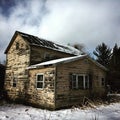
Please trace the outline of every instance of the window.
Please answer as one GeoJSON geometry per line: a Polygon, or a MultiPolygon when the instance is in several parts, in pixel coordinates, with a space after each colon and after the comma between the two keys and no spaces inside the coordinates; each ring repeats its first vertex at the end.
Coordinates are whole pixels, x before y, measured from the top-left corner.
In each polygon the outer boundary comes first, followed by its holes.
{"type": "Polygon", "coordinates": [[[17,83],[17,77],[13,75],[13,82],[12,86],[15,87],[16,87],[17,83]]]}
{"type": "Polygon", "coordinates": [[[104,86],[105,86],[105,79],[103,77],[101,80],[101,85],[104,86]]]}
{"type": "Polygon", "coordinates": [[[76,87],[79,89],[83,89],[84,87],[84,76],[78,75],[77,78],[77,83],[75,83],[79,85],[76,87]]]}
{"type": "Polygon", "coordinates": [[[37,74],[37,78],[36,83],[37,88],[44,88],[44,78],[43,74],[37,74]]]}
{"type": "Polygon", "coordinates": [[[76,75],[73,75],[72,78],[72,88],[75,89],[77,85],[76,84],[76,75]]]}
{"type": "Polygon", "coordinates": [[[44,56],[45,61],[46,60],[50,60],[50,54],[49,53],[45,53],[44,56]]]}
{"type": "Polygon", "coordinates": [[[89,88],[89,76],[86,75],[85,78],[85,87],[86,89],[89,88]]]}
{"type": "Polygon", "coordinates": [[[19,48],[19,44],[20,43],[16,42],[16,50],[20,49],[19,48]]]}
{"type": "Polygon", "coordinates": [[[73,74],[72,77],[72,83],[71,81],[72,85],[72,89],[88,89],[89,87],[89,79],[88,75],[84,75],[83,73],[83,75],[77,74],[73,74]]]}

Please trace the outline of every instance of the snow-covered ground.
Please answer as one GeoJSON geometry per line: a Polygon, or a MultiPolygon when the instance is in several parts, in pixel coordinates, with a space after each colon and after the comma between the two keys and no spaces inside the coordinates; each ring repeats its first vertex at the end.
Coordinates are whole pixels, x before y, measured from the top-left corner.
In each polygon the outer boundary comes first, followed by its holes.
{"type": "Polygon", "coordinates": [[[102,105],[98,107],[92,108],[87,108],[84,110],[76,108],[72,109],[68,109],[56,111],[52,111],[44,110],[38,108],[34,108],[29,106],[19,105],[9,104],[5,104],[1,106],[0,107],[0,120],[120,120],[120,103],[112,103],[114,104],[106,105],[102,105]]]}

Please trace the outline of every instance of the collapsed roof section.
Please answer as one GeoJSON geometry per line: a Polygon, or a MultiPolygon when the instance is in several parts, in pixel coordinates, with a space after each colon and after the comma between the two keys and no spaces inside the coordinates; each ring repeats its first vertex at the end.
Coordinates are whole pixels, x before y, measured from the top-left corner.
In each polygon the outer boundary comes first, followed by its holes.
{"type": "Polygon", "coordinates": [[[54,43],[54,42],[39,38],[39,37],[31,35],[17,31],[20,35],[30,43],[30,45],[40,46],[43,47],[55,50],[62,52],[69,53],[69,54],[78,55],[83,54],[83,52],[74,48],[75,47],[67,46],[68,45],[65,46],[54,43]]]}

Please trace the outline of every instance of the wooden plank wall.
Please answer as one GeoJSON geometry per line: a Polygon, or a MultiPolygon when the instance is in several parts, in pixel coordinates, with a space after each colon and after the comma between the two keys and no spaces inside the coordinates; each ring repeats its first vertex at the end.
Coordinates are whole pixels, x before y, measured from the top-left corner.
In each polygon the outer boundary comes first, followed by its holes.
{"type": "Polygon", "coordinates": [[[99,96],[102,96],[105,92],[105,87],[101,86],[101,78],[103,77],[105,78],[106,73],[105,71],[101,69],[97,66],[87,59],[83,59],[73,62],[59,65],[58,67],[57,65],[57,77],[56,98],[56,107],[61,107],[74,105],[79,104],[83,102],[84,97],[89,97],[93,94],[95,94],[99,96]],[[92,74],[93,77],[92,82],[92,89],[80,90],[72,90],[69,88],[70,84],[70,79],[69,75],[72,74],[92,74]],[[96,76],[98,76],[98,79],[96,79],[96,76]]]}

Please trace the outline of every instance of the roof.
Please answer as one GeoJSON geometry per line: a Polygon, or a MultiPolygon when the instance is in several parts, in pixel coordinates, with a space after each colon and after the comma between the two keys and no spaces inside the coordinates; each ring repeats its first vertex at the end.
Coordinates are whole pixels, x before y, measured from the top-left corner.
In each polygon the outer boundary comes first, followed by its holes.
{"type": "Polygon", "coordinates": [[[63,64],[75,61],[80,59],[87,58],[95,64],[102,69],[105,69],[103,70],[107,71],[107,67],[106,69],[105,67],[94,60],[86,54],[84,55],[80,55],[72,57],[61,58],[59,59],[52,60],[45,62],[44,62],[37,64],[29,66],[27,69],[31,69],[38,68],[45,66],[54,65],[63,64]]]}
{"type": "Polygon", "coordinates": [[[15,38],[18,34],[22,36],[20,37],[23,37],[25,41],[26,40],[29,44],[30,45],[31,45],[43,47],[58,51],[66,53],[75,55],[79,55],[83,53],[82,51],[76,49],[76,48],[69,46],[65,45],[67,46],[60,45],[55,43],[54,42],[43,39],[36,36],[35,36],[28,34],[22,32],[16,31],[14,35],[7,48],[5,51],[5,53],[7,53],[15,38]]]}

